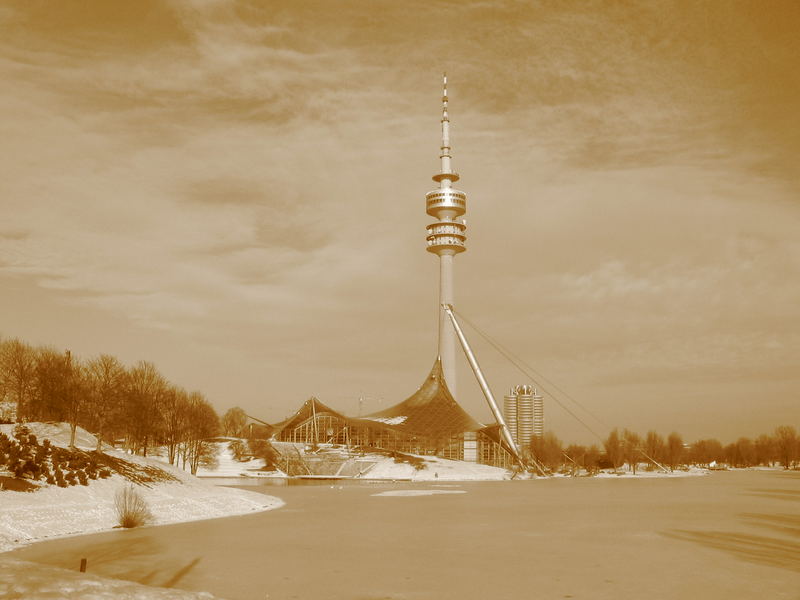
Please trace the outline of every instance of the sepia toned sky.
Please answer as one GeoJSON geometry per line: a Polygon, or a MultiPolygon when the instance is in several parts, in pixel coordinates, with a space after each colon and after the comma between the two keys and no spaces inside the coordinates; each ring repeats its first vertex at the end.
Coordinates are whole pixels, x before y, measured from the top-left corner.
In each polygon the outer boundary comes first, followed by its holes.
{"type": "MultiPolygon", "coordinates": [[[[82,358],[110,352],[126,362],[153,360],[171,382],[203,391],[221,412],[235,404],[265,421],[281,420],[311,394],[347,414],[380,410],[408,396],[421,384],[436,354],[437,259],[425,251],[424,195],[438,166],[441,71],[448,72],[454,164],[468,198],[468,251],[456,259],[456,309],[576,399],[602,422],[581,415],[602,436],[606,425],[734,440],[800,422],[800,37],[800,4],[791,0],[680,2],[237,2],[222,0],[63,1],[11,0],[0,7],[0,335],[70,349],[82,358]]],[[[466,328],[496,396],[526,379],[478,335],[466,328]]],[[[563,439],[590,442],[596,438],[546,397],[547,425],[563,439]]],[[[491,418],[465,361],[459,357],[459,401],[479,420],[491,418]]]]}

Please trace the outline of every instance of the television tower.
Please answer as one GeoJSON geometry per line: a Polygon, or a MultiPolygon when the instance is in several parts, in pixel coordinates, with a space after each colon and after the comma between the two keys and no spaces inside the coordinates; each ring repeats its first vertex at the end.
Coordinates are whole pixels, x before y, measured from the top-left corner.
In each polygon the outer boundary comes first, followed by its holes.
{"type": "Polygon", "coordinates": [[[456,397],[455,334],[441,305],[454,305],[453,284],[453,263],[455,255],[466,250],[465,243],[466,223],[461,217],[466,213],[466,194],[453,188],[452,184],[459,180],[459,175],[452,171],[449,132],[447,78],[445,73],[443,79],[442,113],[441,122],[442,137],[440,158],[441,162],[441,171],[432,178],[440,184],[438,188],[426,194],[426,213],[438,220],[427,227],[427,250],[439,256],[440,274],[439,299],[439,328],[438,351],[447,385],[453,396],[456,397]]]}

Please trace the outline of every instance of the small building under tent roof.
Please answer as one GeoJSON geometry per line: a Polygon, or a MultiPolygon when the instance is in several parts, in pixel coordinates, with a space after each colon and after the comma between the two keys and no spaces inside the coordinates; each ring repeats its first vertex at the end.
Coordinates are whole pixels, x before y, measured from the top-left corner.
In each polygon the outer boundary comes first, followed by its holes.
{"type": "Polygon", "coordinates": [[[348,417],[311,397],[289,418],[274,425],[274,440],[314,445],[324,443],[345,445],[353,447],[372,448],[474,462],[510,468],[515,462],[513,453],[502,440],[499,425],[484,426],[473,418],[455,401],[445,382],[441,362],[438,357],[431,371],[417,391],[405,400],[384,410],[356,418],[348,417]]]}

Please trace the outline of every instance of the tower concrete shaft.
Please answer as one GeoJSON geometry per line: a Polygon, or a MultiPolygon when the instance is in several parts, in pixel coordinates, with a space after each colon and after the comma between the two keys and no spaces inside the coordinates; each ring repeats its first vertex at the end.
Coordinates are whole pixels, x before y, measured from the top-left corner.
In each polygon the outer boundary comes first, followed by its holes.
{"type": "Polygon", "coordinates": [[[442,113],[441,121],[442,139],[440,150],[441,172],[433,176],[433,180],[439,183],[440,187],[426,194],[426,213],[438,220],[427,227],[427,250],[437,255],[440,263],[439,316],[439,331],[438,350],[442,363],[446,384],[455,398],[456,394],[455,334],[441,305],[454,305],[454,256],[459,253],[465,251],[466,225],[462,217],[466,211],[466,194],[451,187],[460,178],[452,169],[449,130],[447,79],[445,74],[443,80],[442,113]]]}
{"type": "Polygon", "coordinates": [[[440,279],[439,300],[439,331],[438,352],[441,359],[444,377],[451,394],[456,398],[456,369],[455,365],[456,355],[456,342],[455,333],[447,315],[441,308],[442,304],[450,305],[454,304],[453,281],[454,253],[443,253],[439,254],[440,279]]]}

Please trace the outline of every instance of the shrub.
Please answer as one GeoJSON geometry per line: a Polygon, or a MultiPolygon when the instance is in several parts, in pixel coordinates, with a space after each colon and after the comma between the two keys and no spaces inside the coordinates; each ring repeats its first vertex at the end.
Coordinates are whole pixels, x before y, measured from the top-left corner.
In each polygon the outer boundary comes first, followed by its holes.
{"type": "Polygon", "coordinates": [[[28,473],[33,480],[38,480],[39,476],[41,472],[41,468],[39,464],[35,462],[34,458],[28,458],[24,464],[23,470],[23,474],[28,473]]]}
{"type": "Polygon", "coordinates": [[[110,469],[106,468],[104,468],[99,471],[99,474],[100,478],[104,479],[110,477],[112,473],[111,473],[110,469]]]}
{"type": "Polygon", "coordinates": [[[24,437],[27,441],[27,438],[30,433],[30,431],[27,426],[23,425],[18,425],[14,428],[13,435],[19,442],[24,437]]]}
{"type": "Polygon", "coordinates": [[[152,515],[149,510],[145,501],[136,489],[131,485],[123,488],[116,493],[115,498],[115,506],[119,524],[122,528],[131,528],[143,525],[152,519],[152,515]]]}
{"type": "Polygon", "coordinates": [[[238,439],[232,441],[228,443],[228,448],[231,452],[235,460],[242,462],[246,461],[248,457],[246,456],[247,452],[247,448],[242,440],[238,439]]]}
{"type": "Polygon", "coordinates": [[[77,474],[78,480],[81,485],[88,486],[88,478],[85,472],[83,471],[77,471],[77,474]]]}

